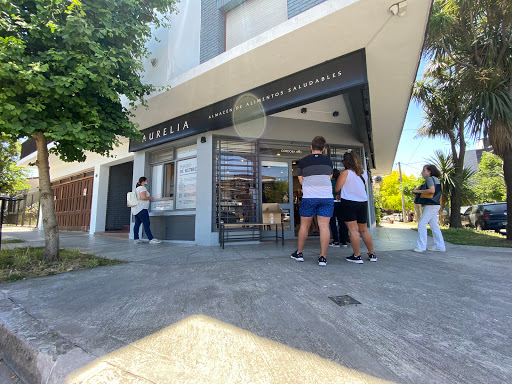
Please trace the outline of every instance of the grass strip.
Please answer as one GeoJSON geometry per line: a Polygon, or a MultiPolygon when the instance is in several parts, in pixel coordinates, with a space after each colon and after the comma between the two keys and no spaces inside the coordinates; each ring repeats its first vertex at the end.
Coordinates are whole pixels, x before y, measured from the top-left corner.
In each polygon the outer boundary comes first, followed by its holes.
{"type": "MultiPolygon", "coordinates": [[[[499,247],[512,248],[512,241],[506,240],[506,237],[493,231],[478,231],[472,228],[452,228],[441,226],[441,230],[445,241],[457,245],[483,246],[490,247],[499,247]]],[[[428,236],[433,236],[430,227],[428,230],[428,236]]],[[[412,229],[417,231],[417,227],[412,229]]]]}
{"type": "Polygon", "coordinates": [[[5,239],[7,240],[2,240],[1,243],[4,244],[23,243],[25,242],[25,240],[19,239],[5,239]]]}
{"type": "Polygon", "coordinates": [[[123,261],[104,258],[88,254],[84,254],[77,249],[60,249],[60,260],[49,262],[43,259],[44,247],[20,247],[12,249],[6,249],[0,250],[0,282],[9,282],[36,277],[46,276],[78,270],[81,270],[124,263],[123,261]]]}

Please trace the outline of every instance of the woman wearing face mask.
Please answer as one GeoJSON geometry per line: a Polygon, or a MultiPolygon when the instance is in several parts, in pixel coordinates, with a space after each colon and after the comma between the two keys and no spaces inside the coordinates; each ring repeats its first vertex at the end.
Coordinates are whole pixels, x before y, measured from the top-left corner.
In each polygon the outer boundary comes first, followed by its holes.
{"type": "Polygon", "coordinates": [[[439,170],[433,165],[424,165],[422,175],[425,179],[425,184],[418,189],[413,190],[412,192],[420,195],[415,201],[423,206],[423,213],[418,223],[418,235],[417,246],[412,250],[416,252],[425,252],[427,248],[427,224],[429,224],[432,231],[434,242],[434,246],[428,250],[440,252],[445,252],[446,248],[442,234],[438,224],[438,215],[440,207],[440,199],[442,192],[441,185],[439,180],[440,174],[439,170]]]}
{"type": "Polygon", "coordinates": [[[135,214],[134,237],[134,244],[141,244],[142,242],[139,238],[139,229],[142,222],[145,232],[149,240],[149,244],[157,244],[161,243],[161,241],[153,237],[150,228],[150,222],[148,209],[149,207],[149,202],[155,198],[150,197],[147,187],[148,182],[147,178],[143,176],[139,178],[136,188],[135,192],[137,196],[138,200],[138,204],[134,207],[131,208],[133,216],[135,214]]]}

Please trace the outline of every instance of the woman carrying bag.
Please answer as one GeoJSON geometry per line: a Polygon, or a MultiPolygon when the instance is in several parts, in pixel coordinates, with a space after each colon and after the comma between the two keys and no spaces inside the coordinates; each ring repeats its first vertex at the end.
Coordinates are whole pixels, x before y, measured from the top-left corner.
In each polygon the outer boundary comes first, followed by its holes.
{"type": "Polygon", "coordinates": [[[423,208],[423,213],[418,223],[418,235],[417,246],[412,250],[415,252],[425,252],[427,249],[427,224],[429,224],[432,231],[434,242],[434,246],[429,250],[437,252],[445,252],[446,248],[442,234],[438,224],[438,217],[440,206],[440,201],[442,193],[442,188],[439,180],[440,174],[439,170],[433,165],[424,165],[422,175],[425,179],[425,184],[414,190],[412,192],[416,194],[415,200],[415,204],[421,204],[423,208]]]}
{"type": "Polygon", "coordinates": [[[137,183],[135,192],[137,196],[138,201],[137,205],[131,208],[131,213],[135,216],[134,235],[134,244],[141,244],[142,242],[139,238],[139,230],[141,223],[143,226],[146,234],[149,240],[149,244],[160,244],[161,241],[153,237],[152,233],[150,229],[150,223],[149,210],[150,201],[154,200],[154,197],[151,197],[147,189],[148,181],[146,177],[142,176],[137,183]]]}

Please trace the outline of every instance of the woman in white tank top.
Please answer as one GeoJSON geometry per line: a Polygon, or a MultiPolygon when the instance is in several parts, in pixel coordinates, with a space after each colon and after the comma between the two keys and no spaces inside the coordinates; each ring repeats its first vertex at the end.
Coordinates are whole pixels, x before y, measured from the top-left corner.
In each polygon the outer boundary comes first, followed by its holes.
{"type": "Polygon", "coordinates": [[[346,261],[362,264],[363,262],[360,255],[360,234],[368,250],[368,255],[369,261],[377,262],[377,258],[374,253],[372,237],[367,227],[368,203],[368,198],[366,188],[368,181],[367,173],[363,169],[361,161],[355,152],[345,152],[343,159],[343,164],[345,168],[340,175],[336,184],[335,190],[340,193],[342,212],[345,222],[350,232],[350,239],[353,250],[353,256],[346,257],[346,261]]]}

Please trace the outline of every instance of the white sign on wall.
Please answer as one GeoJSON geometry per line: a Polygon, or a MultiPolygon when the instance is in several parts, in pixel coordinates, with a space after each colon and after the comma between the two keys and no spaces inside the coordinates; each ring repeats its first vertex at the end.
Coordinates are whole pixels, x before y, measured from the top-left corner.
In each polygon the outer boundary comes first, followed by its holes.
{"type": "Polygon", "coordinates": [[[151,202],[151,210],[154,211],[162,211],[173,210],[174,208],[174,200],[172,200],[168,199],[168,200],[157,201],[151,202]]]}
{"type": "Polygon", "coordinates": [[[176,209],[196,209],[197,174],[197,158],[190,158],[192,159],[182,160],[177,162],[177,186],[176,209]]]}

